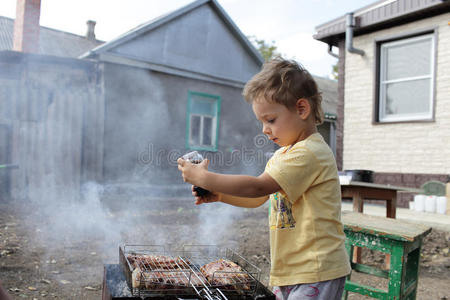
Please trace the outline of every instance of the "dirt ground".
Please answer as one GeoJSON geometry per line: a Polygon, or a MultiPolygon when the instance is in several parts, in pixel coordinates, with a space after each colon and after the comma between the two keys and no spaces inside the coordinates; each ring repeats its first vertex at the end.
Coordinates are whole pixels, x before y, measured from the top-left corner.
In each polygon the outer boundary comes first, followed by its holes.
{"type": "MultiPolygon", "coordinates": [[[[118,263],[118,245],[125,243],[152,244],[219,244],[228,246],[244,256],[261,269],[261,281],[267,285],[268,279],[269,257],[267,215],[267,206],[256,209],[243,209],[228,207],[222,204],[196,206],[188,199],[158,200],[140,199],[132,201],[124,198],[98,200],[94,203],[62,205],[51,208],[31,203],[20,204],[8,203],[0,204],[0,278],[4,287],[14,299],[101,299],[101,286],[103,274],[103,264],[108,263],[118,263]]],[[[417,299],[450,299],[450,233],[434,230],[424,241],[417,299]]],[[[369,278],[354,272],[353,279],[362,283],[386,289],[387,284],[386,280],[369,278]]],[[[382,263],[384,257],[380,253],[364,252],[363,261],[376,265],[382,263]]],[[[349,299],[366,299],[356,294],[350,294],[349,299]]]]}

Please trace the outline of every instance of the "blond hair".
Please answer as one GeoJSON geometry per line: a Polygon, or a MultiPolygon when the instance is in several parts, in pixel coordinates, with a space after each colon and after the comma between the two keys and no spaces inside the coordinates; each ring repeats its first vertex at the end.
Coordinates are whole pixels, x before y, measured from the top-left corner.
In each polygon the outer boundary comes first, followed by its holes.
{"type": "Polygon", "coordinates": [[[298,63],[292,60],[287,60],[277,57],[267,62],[263,65],[262,70],[246,83],[243,91],[243,95],[246,101],[251,103],[257,99],[263,98],[263,99],[284,105],[289,109],[294,109],[298,99],[304,98],[309,101],[316,124],[322,124],[324,116],[321,104],[322,100],[321,94],[318,91],[317,85],[310,73],[298,63]]]}

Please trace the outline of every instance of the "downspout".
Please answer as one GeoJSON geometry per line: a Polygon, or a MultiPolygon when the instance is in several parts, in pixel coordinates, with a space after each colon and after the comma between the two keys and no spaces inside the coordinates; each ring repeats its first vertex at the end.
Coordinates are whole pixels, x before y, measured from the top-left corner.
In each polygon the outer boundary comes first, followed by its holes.
{"type": "Polygon", "coordinates": [[[363,56],[364,55],[364,51],[360,49],[357,49],[353,47],[353,32],[355,25],[354,16],[353,18],[353,13],[347,13],[346,16],[346,38],[345,36],[346,42],[346,48],[348,52],[358,54],[363,56]]]}
{"type": "Polygon", "coordinates": [[[334,57],[337,58],[339,58],[339,55],[332,52],[332,48],[333,46],[332,44],[328,44],[328,54],[329,54],[334,57]]]}

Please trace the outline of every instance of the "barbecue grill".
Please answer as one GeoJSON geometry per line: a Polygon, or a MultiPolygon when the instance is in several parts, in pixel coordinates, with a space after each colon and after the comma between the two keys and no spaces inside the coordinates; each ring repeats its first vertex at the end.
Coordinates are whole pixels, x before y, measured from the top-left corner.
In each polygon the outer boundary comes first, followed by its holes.
{"type": "Polygon", "coordinates": [[[275,300],[275,296],[260,282],[261,271],[246,259],[229,248],[214,246],[192,245],[186,246],[176,249],[170,246],[154,245],[124,245],[119,248],[119,265],[105,265],[103,288],[103,299],[207,299],[211,300],[240,299],[260,299],[275,300]],[[236,268],[230,269],[215,269],[206,275],[204,267],[209,264],[215,264],[228,262],[236,268]]]}

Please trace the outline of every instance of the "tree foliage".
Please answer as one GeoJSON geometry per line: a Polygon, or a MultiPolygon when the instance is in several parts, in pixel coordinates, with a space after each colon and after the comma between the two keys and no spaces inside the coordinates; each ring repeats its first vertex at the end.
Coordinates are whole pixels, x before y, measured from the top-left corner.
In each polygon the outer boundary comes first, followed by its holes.
{"type": "Polygon", "coordinates": [[[280,55],[280,54],[277,50],[277,46],[275,45],[275,41],[273,41],[269,43],[262,39],[259,39],[254,36],[248,36],[249,39],[261,54],[265,61],[267,61],[275,57],[280,55]]]}
{"type": "Polygon", "coordinates": [[[338,78],[338,63],[337,63],[333,65],[332,68],[332,75],[335,80],[339,79],[338,78]]]}

